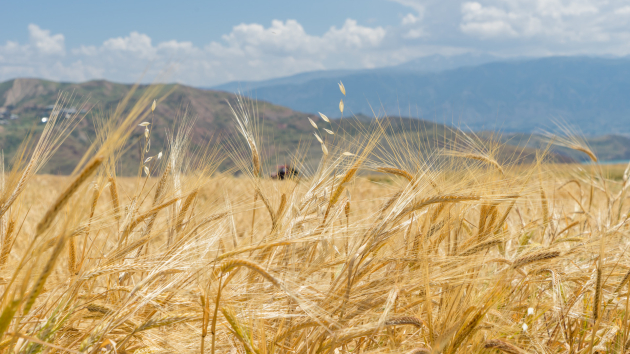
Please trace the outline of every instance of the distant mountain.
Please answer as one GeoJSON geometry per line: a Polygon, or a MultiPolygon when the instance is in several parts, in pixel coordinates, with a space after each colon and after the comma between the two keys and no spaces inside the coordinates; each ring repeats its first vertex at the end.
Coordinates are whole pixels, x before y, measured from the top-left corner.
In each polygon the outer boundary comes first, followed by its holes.
{"type": "Polygon", "coordinates": [[[411,72],[416,73],[434,73],[469,66],[474,66],[490,62],[498,61],[501,59],[492,55],[472,54],[469,53],[448,57],[440,55],[432,55],[423,57],[394,66],[371,69],[353,70],[324,70],[301,73],[290,76],[259,81],[235,81],[212,87],[212,89],[231,92],[246,92],[265,87],[283,85],[294,85],[305,84],[313,80],[326,79],[337,80],[342,77],[361,74],[380,74],[403,73],[411,72]]]}
{"type": "Polygon", "coordinates": [[[502,61],[502,59],[495,56],[484,54],[477,54],[467,53],[465,54],[449,56],[437,55],[432,55],[418,58],[395,66],[373,69],[373,71],[388,72],[406,72],[429,73],[433,73],[465,67],[476,66],[492,62],[502,61]]]}
{"type": "MultiPolygon", "coordinates": [[[[81,83],[60,83],[35,79],[17,79],[0,83],[0,148],[9,164],[19,145],[33,128],[36,136],[43,130],[42,118],[47,117],[60,91],[73,92],[76,99],[65,107],[70,115],[78,109],[80,103],[88,99],[86,107],[89,112],[41,172],[63,174],[71,172],[95,137],[94,117],[109,115],[130,91],[133,86],[103,81],[92,81],[81,83]]],[[[150,155],[166,150],[166,131],[173,127],[175,120],[185,109],[198,117],[191,139],[193,147],[202,147],[209,142],[209,136],[218,136],[224,141],[242,141],[235,133],[232,115],[227,102],[237,99],[232,93],[204,90],[178,85],[168,85],[163,89],[172,93],[159,104],[155,112],[150,155]]],[[[313,131],[306,114],[259,100],[256,104],[260,122],[260,145],[263,150],[266,172],[276,164],[289,162],[296,153],[302,156],[304,164],[312,167],[322,158],[321,148],[312,135],[313,131]]],[[[446,140],[453,132],[445,126],[434,122],[405,118],[395,118],[390,121],[389,135],[404,135],[422,145],[423,152],[430,152],[425,148],[444,146],[446,140]]],[[[311,116],[316,123],[335,130],[338,134],[326,139],[337,139],[347,135],[351,138],[364,131],[374,121],[372,117],[360,116],[355,119],[334,120],[330,126],[317,116],[311,116]]],[[[126,150],[118,170],[123,174],[134,174],[137,170],[140,160],[139,150],[135,145],[126,150]]],[[[499,151],[498,160],[505,161],[512,156],[523,156],[522,161],[531,161],[535,155],[536,150],[529,147],[520,148],[507,144],[499,151]]],[[[129,106],[146,90],[147,86],[141,86],[131,98],[129,106]]],[[[563,155],[553,154],[552,159],[563,162],[575,161],[563,155]]],[[[139,127],[132,135],[131,142],[142,137],[143,129],[139,127]]],[[[224,167],[230,166],[228,161],[224,167]]]]}
{"type": "MultiPolygon", "coordinates": [[[[531,132],[537,129],[554,127],[553,121],[563,121],[580,128],[586,135],[630,134],[630,58],[551,57],[549,58],[503,61],[495,61],[475,66],[461,66],[464,60],[433,66],[434,73],[417,69],[421,65],[410,63],[396,67],[355,72],[319,72],[243,85],[243,89],[259,99],[305,112],[322,112],[330,116],[339,117],[338,104],[341,95],[336,84],[342,80],[348,93],[344,99],[347,113],[373,115],[402,115],[465,126],[475,130],[489,129],[510,132],[531,132]],[[450,71],[447,65],[458,66],[450,71]]],[[[234,91],[236,83],[215,87],[222,90],[234,91]]],[[[480,62],[494,58],[479,58],[480,62]]],[[[440,58],[432,58],[437,64],[440,58]]]]}

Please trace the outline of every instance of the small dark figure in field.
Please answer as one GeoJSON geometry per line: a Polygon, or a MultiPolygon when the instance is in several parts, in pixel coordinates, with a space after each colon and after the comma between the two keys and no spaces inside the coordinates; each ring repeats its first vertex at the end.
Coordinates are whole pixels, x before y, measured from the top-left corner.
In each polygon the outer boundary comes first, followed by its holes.
{"type": "Polygon", "coordinates": [[[282,166],[278,166],[277,172],[271,174],[271,178],[276,179],[285,180],[283,179],[297,177],[299,173],[298,173],[297,169],[294,168],[289,165],[280,165],[282,166]]]}

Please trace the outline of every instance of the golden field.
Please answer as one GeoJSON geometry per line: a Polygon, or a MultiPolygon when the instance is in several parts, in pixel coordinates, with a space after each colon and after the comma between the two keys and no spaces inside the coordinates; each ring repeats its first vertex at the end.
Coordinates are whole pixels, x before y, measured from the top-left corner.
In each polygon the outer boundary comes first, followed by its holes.
{"type": "MultiPolygon", "coordinates": [[[[407,135],[394,138],[387,134],[387,120],[378,120],[358,136],[347,137],[330,121],[328,138],[321,138],[322,154],[317,167],[304,166],[296,179],[274,180],[264,177],[265,148],[257,145],[256,117],[244,102],[235,102],[235,124],[240,136],[226,145],[193,150],[188,144],[193,125],[185,116],[169,136],[169,150],[141,158],[136,177],[117,177],[116,167],[134,129],[147,129],[140,147],[146,153],[152,134],[151,116],[153,97],[159,92],[151,91],[127,111],[120,110],[99,121],[95,143],[71,177],[35,174],[73,128],[73,119],[57,121],[53,115],[42,137],[25,144],[24,153],[3,175],[0,204],[1,270],[0,352],[5,353],[429,353],[626,353],[630,347],[629,291],[630,287],[628,172],[625,166],[546,164],[544,150],[531,165],[496,161],[497,145],[459,131],[451,143],[425,154],[425,143],[407,135]],[[242,175],[216,172],[222,160],[231,160],[242,175]]],[[[597,158],[577,137],[563,137],[555,141],[597,158]]]]}

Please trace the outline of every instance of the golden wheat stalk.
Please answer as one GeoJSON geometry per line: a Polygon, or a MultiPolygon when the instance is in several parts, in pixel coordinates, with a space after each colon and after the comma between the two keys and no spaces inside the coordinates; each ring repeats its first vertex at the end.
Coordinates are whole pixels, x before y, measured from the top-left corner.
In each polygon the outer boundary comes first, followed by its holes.
{"type": "Polygon", "coordinates": [[[526,352],[520,348],[512,344],[502,340],[498,339],[492,339],[494,340],[489,340],[484,343],[484,348],[489,349],[495,349],[505,353],[512,354],[526,354],[526,352]]]}
{"type": "Polygon", "coordinates": [[[389,326],[410,325],[412,325],[418,328],[422,328],[424,324],[424,323],[421,319],[411,316],[407,316],[403,317],[397,317],[391,318],[384,322],[384,325],[389,326]]]}
{"type": "Polygon", "coordinates": [[[427,348],[419,347],[420,348],[415,348],[405,353],[408,354],[429,354],[433,352],[427,348]]]}
{"type": "Polygon", "coordinates": [[[569,145],[568,147],[574,150],[582,152],[586,154],[590,158],[592,162],[598,162],[598,159],[596,155],[589,149],[585,147],[578,145],[569,145]]]}
{"type": "Polygon", "coordinates": [[[223,275],[235,268],[240,267],[246,267],[262,276],[276,286],[282,289],[284,288],[279,279],[270,274],[257,264],[248,260],[240,259],[226,260],[214,271],[214,277],[220,279],[218,287],[219,287],[215,303],[215,309],[211,326],[212,342],[212,353],[215,349],[216,331],[217,310],[219,307],[221,293],[221,289],[226,285],[229,279],[223,284],[222,283],[223,275]]]}
{"type": "Polygon", "coordinates": [[[561,253],[558,251],[545,251],[537,253],[527,255],[516,259],[513,263],[513,268],[518,268],[530,264],[559,257],[561,253]]]}
{"type": "Polygon", "coordinates": [[[458,154],[454,155],[457,156],[464,158],[476,160],[485,162],[490,165],[494,167],[503,175],[505,175],[505,173],[501,165],[494,159],[488,156],[487,156],[480,154],[468,153],[464,153],[462,154],[458,154]]]}
{"type": "Polygon", "coordinates": [[[628,271],[624,276],[618,286],[615,291],[615,293],[618,293],[628,281],[630,278],[630,270],[628,270],[628,271]]]}
{"type": "MultiPolygon", "coordinates": [[[[224,316],[234,331],[238,340],[244,345],[245,350],[247,354],[254,354],[259,352],[259,350],[254,348],[251,342],[249,337],[245,334],[241,324],[239,322],[236,317],[229,308],[222,307],[221,311],[224,316]]],[[[212,348],[214,353],[214,346],[213,348],[212,348]]]]}
{"type": "Polygon", "coordinates": [[[272,231],[275,227],[276,223],[276,216],[272,207],[271,204],[267,198],[262,192],[258,186],[255,187],[256,193],[256,195],[260,197],[268,212],[270,216],[272,224],[272,231]]]}
{"type": "Polygon", "coordinates": [[[6,201],[4,201],[0,209],[0,217],[6,213],[17,198],[24,188],[34,166],[35,160],[31,159],[25,169],[13,192],[9,196],[6,201]]]}
{"type": "Polygon", "coordinates": [[[117,183],[116,178],[115,176],[109,176],[108,180],[110,184],[109,186],[110,196],[113,208],[114,216],[117,222],[120,223],[120,203],[119,199],[117,183]]]}
{"type": "Polygon", "coordinates": [[[459,256],[463,257],[472,255],[484,250],[490,248],[499,244],[503,241],[502,240],[496,239],[492,240],[491,240],[480,243],[462,252],[457,256],[459,256]]]}
{"type": "Polygon", "coordinates": [[[54,268],[56,262],[59,256],[62,252],[66,240],[66,236],[67,235],[63,234],[59,237],[56,245],[52,252],[51,256],[45,266],[40,275],[36,281],[24,305],[24,314],[28,314],[35,301],[42,291],[45,283],[48,278],[52,272],[54,268]]]}
{"type": "Polygon", "coordinates": [[[184,202],[178,214],[178,215],[175,228],[178,232],[182,227],[182,225],[184,221],[186,214],[188,210],[192,205],[200,190],[196,189],[191,193],[190,193],[184,201],[184,202]]]}
{"type": "Polygon", "coordinates": [[[52,223],[57,213],[63,208],[70,198],[89,177],[103,162],[103,158],[99,156],[92,159],[66,189],[57,199],[48,210],[37,226],[36,231],[38,236],[47,230],[52,223]]]}
{"type": "MultiPolygon", "coordinates": [[[[148,211],[136,217],[127,227],[123,233],[121,240],[118,244],[122,244],[127,239],[129,235],[135,228],[138,225],[145,220],[152,217],[158,213],[161,210],[177,202],[181,198],[175,197],[161,204],[154,207],[148,211]]],[[[143,237],[147,235],[146,232],[143,237]]]]}
{"type": "Polygon", "coordinates": [[[601,303],[602,281],[602,271],[601,266],[597,266],[596,277],[596,284],[594,297],[593,310],[593,319],[596,320],[599,318],[601,303]]]}
{"type": "Polygon", "coordinates": [[[76,251],[74,237],[71,237],[69,241],[68,254],[68,270],[71,276],[75,273],[76,267],[76,251]]]}
{"type": "Polygon", "coordinates": [[[148,320],[137,328],[133,333],[136,333],[152,329],[175,324],[194,321],[198,321],[202,319],[199,315],[190,313],[181,314],[171,315],[165,317],[153,319],[148,320]]]}
{"type": "Polygon", "coordinates": [[[389,167],[379,167],[378,166],[377,171],[385,173],[387,173],[399,176],[404,178],[411,182],[413,180],[413,176],[409,173],[408,172],[401,169],[389,167]]]}
{"type": "Polygon", "coordinates": [[[15,226],[15,220],[11,219],[6,230],[2,244],[2,248],[0,252],[0,269],[3,268],[7,261],[13,245],[14,241],[14,236],[13,234],[15,226]]]}

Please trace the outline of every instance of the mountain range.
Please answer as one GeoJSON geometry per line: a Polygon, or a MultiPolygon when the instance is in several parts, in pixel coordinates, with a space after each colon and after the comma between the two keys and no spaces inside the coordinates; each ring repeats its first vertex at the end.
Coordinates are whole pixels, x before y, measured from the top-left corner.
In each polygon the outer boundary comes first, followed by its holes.
{"type": "Polygon", "coordinates": [[[630,58],[571,57],[526,58],[506,60],[490,56],[469,56],[448,57],[435,56],[428,57],[393,67],[353,71],[324,71],[300,74],[288,77],[256,82],[234,82],[217,86],[212,89],[234,92],[241,91],[253,97],[304,112],[321,112],[330,116],[339,117],[338,103],[340,98],[338,83],[342,80],[347,92],[344,102],[348,113],[372,116],[400,115],[467,127],[474,130],[498,130],[509,133],[525,133],[543,129],[553,130],[556,122],[568,123],[588,136],[612,134],[630,135],[630,58]]]}
{"type": "MultiPolygon", "coordinates": [[[[95,118],[109,116],[120,102],[132,89],[132,85],[121,84],[100,80],[78,83],[62,83],[36,79],[16,79],[0,83],[0,147],[9,165],[23,140],[32,132],[37,136],[44,128],[43,118],[47,117],[60,92],[72,92],[74,100],[67,104],[65,113],[72,114],[80,109],[80,103],[85,102],[84,118],[41,172],[45,173],[64,174],[71,172],[85,151],[95,139],[95,118]]],[[[338,133],[325,139],[353,139],[374,123],[374,119],[363,115],[327,123],[318,116],[300,112],[263,101],[256,101],[254,107],[259,117],[258,132],[267,174],[275,165],[290,162],[297,154],[305,167],[313,168],[321,158],[322,150],[313,136],[314,130],[307,117],[319,125],[321,137],[326,135],[321,128],[330,128],[338,133]]],[[[150,156],[167,149],[167,132],[175,126],[178,117],[186,112],[197,117],[191,139],[193,149],[203,148],[209,144],[230,148],[243,139],[235,131],[235,124],[229,104],[235,104],[236,96],[230,93],[171,84],[164,87],[163,92],[170,92],[157,107],[153,119],[152,142],[150,156]]],[[[388,135],[397,135],[416,142],[422,153],[430,153],[424,147],[442,147],[454,132],[443,124],[413,118],[397,117],[388,120],[388,135]]],[[[143,128],[139,126],[130,139],[130,144],[134,142],[138,147],[128,146],[118,168],[119,173],[126,175],[136,174],[140,161],[139,147],[143,134],[143,128]]],[[[513,144],[508,141],[498,152],[497,159],[504,162],[514,156],[520,156],[522,161],[530,161],[534,158],[537,147],[513,144]]],[[[565,154],[553,153],[551,157],[554,161],[569,162],[580,160],[565,154]]],[[[136,93],[130,97],[129,108],[146,89],[147,85],[139,87],[136,93]]],[[[230,168],[230,161],[225,161],[223,168],[230,168]]]]}

